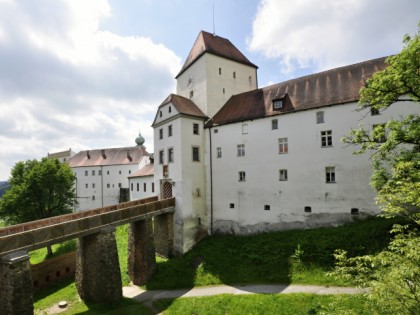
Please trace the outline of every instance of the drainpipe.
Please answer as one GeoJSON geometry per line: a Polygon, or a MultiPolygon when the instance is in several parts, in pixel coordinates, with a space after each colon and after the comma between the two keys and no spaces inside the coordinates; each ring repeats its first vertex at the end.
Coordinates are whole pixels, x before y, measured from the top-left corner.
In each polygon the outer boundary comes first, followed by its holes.
{"type": "Polygon", "coordinates": [[[103,167],[101,164],[101,199],[102,207],[104,207],[104,194],[103,179],[104,174],[103,173],[103,167]]]}
{"type": "Polygon", "coordinates": [[[210,159],[210,235],[214,234],[213,233],[213,185],[212,166],[212,145],[211,126],[209,129],[209,139],[210,159]]]}

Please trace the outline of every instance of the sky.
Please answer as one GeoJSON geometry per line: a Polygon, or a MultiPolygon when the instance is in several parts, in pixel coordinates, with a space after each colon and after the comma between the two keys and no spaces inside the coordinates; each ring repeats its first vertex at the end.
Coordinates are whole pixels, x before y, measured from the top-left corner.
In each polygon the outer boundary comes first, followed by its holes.
{"type": "Polygon", "coordinates": [[[258,85],[262,87],[312,73],[397,53],[403,48],[402,39],[405,34],[415,34],[420,16],[420,0],[189,0],[0,0],[0,180],[8,180],[11,168],[19,161],[41,158],[47,154],[71,149],[76,152],[91,149],[133,146],[139,131],[145,137],[147,150],[153,153],[153,130],[151,126],[157,108],[168,95],[175,92],[176,86],[175,76],[181,68],[200,31],[204,30],[228,39],[252,62],[258,66],[258,85]]]}

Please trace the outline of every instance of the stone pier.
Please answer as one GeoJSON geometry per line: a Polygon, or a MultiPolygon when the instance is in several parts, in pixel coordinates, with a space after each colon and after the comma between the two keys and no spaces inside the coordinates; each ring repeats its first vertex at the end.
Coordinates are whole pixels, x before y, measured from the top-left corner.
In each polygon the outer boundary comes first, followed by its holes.
{"type": "Polygon", "coordinates": [[[21,315],[33,314],[32,280],[28,253],[25,251],[19,251],[1,257],[0,266],[0,314],[6,314],[10,315],[17,314],[21,315]]]}
{"type": "Polygon", "coordinates": [[[151,218],[134,222],[129,224],[128,245],[128,270],[130,278],[133,284],[138,285],[144,285],[151,277],[156,268],[155,249],[153,235],[153,223],[151,218]]]}
{"type": "Polygon", "coordinates": [[[97,303],[111,303],[119,301],[122,297],[122,285],[115,234],[115,227],[109,226],[102,229],[100,232],[79,238],[76,260],[76,284],[78,292],[82,300],[97,303]]]}
{"type": "Polygon", "coordinates": [[[174,217],[173,213],[168,213],[160,215],[154,217],[154,233],[155,241],[156,253],[164,257],[168,258],[173,256],[173,250],[174,242],[173,238],[174,236],[173,217],[174,217]]]}

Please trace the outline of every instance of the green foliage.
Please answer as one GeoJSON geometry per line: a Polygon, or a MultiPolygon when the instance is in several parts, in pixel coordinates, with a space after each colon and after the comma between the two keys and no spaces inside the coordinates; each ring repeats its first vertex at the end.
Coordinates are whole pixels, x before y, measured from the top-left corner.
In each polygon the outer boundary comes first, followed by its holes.
{"type": "MultiPolygon", "coordinates": [[[[391,120],[384,125],[370,131],[362,128],[351,131],[350,135],[344,139],[345,142],[360,145],[360,149],[355,153],[361,153],[372,149],[373,174],[370,182],[378,191],[376,199],[386,217],[402,216],[410,220],[408,224],[395,226],[393,230],[394,236],[387,249],[375,255],[366,255],[355,257],[344,250],[337,251],[335,255],[337,261],[336,268],[331,274],[339,278],[353,281],[361,286],[370,288],[369,299],[371,309],[378,314],[420,314],[420,200],[420,115],[413,114],[391,120]]],[[[406,36],[404,49],[398,54],[387,59],[388,67],[368,80],[365,88],[361,90],[361,107],[368,107],[378,110],[384,110],[391,106],[397,106],[405,101],[415,102],[418,107],[420,99],[420,30],[413,38],[406,36]]]]}
{"type": "Polygon", "coordinates": [[[71,213],[75,199],[74,185],[75,177],[68,164],[61,164],[58,160],[44,158],[41,160],[30,160],[16,163],[11,172],[10,187],[6,192],[0,202],[0,217],[5,220],[7,224],[14,224],[46,218],[63,214],[71,213]]]}
{"type": "Polygon", "coordinates": [[[59,244],[55,244],[51,246],[52,250],[52,255],[48,255],[47,252],[46,248],[42,248],[37,250],[32,251],[29,253],[30,257],[30,263],[33,264],[37,264],[41,263],[47,259],[50,258],[64,254],[76,250],[76,241],[74,238],[73,240],[69,240],[59,244]]]}
{"type": "Polygon", "coordinates": [[[387,250],[385,250],[376,255],[370,255],[348,258],[347,252],[343,250],[337,251],[335,255],[337,262],[336,269],[330,274],[334,276],[351,280],[363,287],[369,287],[371,291],[369,295],[370,299],[371,308],[377,310],[381,314],[420,314],[420,235],[417,230],[407,230],[407,226],[403,226],[397,225],[395,230],[396,236],[391,242],[387,250]]]}
{"type": "MultiPolygon", "coordinates": [[[[346,143],[358,145],[359,149],[354,153],[363,153],[370,150],[372,158],[373,173],[371,179],[371,185],[379,191],[376,200],[386,215],[391,216],[399,215],[410,217],[414,213],[418,213],[420,208],[420,161],[420,116],[416,112],[409,115],[388,121],[385,125],[380,125],[369,130],[362,127],[356,130],[352,130],[348,136],[342,139],[346,143]]],[[[377,110],[385,110],[391,106],[398,106],[404,102],[409,101],[419,105],[420,97],[420,31],[413,37],[406,36],[404,41],[405,45],[402,51],[398,54],[387,58],[387,68],[375,74],[366,82],[366,86],[360,90],[360,108],[369,108],[377,110]]]]}

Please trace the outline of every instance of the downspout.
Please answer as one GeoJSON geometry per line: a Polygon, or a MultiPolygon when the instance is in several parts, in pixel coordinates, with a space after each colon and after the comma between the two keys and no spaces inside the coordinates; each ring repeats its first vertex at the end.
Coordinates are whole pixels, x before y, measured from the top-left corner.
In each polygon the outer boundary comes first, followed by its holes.
{"type": "Polygon", "coordinates": [[[213,235],[213,185],[212,166],[212,143],[211,130],[211,126],[209,129],[209,139],[210,159],[210,235],[213,235]]]}
{"type": "Polygon", "coordinates": [[[103,180],[103,165],[101,165],[101,197],[102,207],[104,207],[104,195],[103,180]]]}

